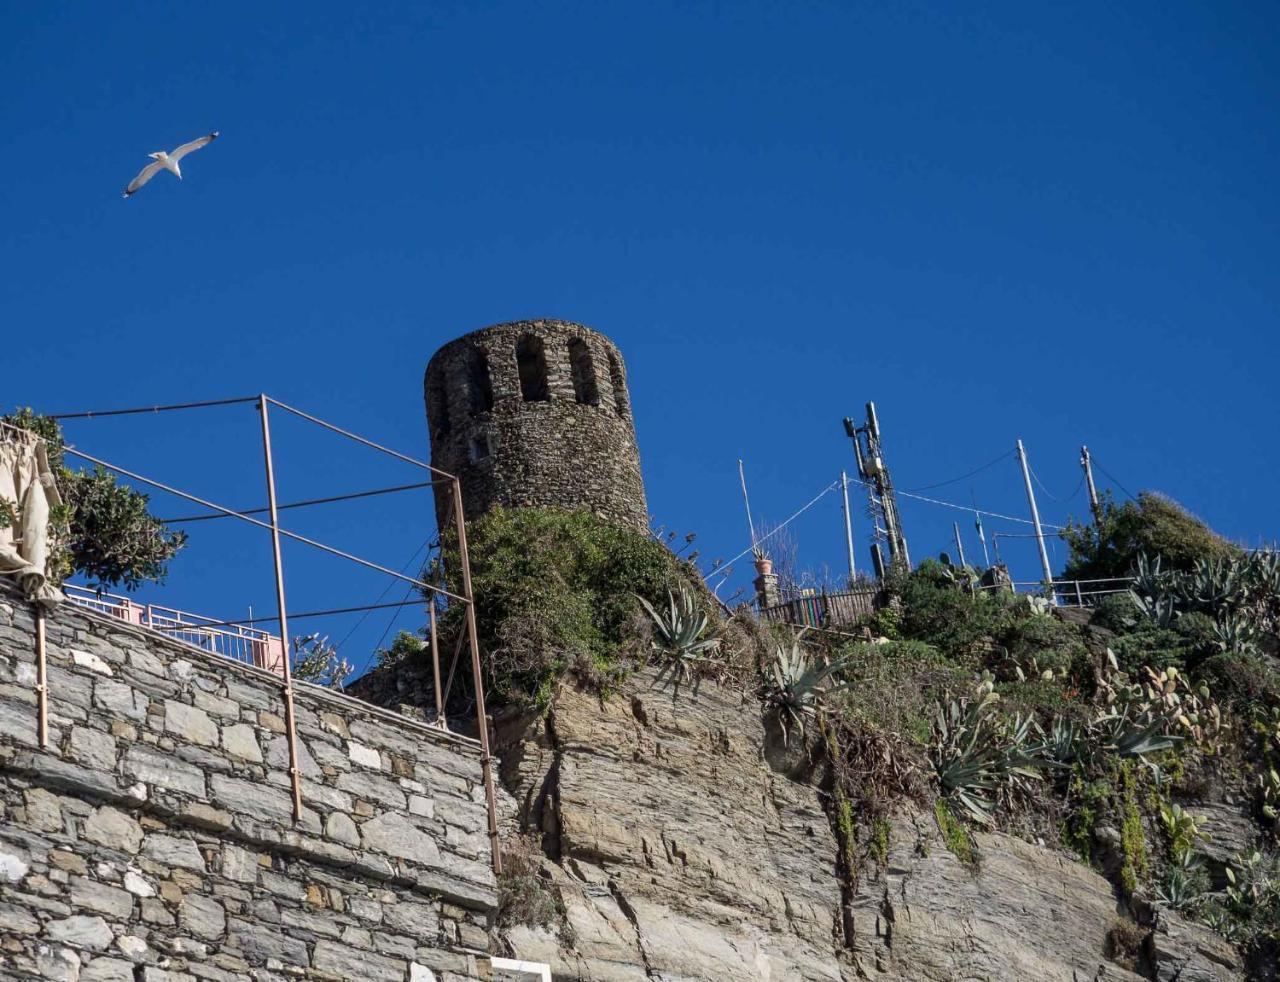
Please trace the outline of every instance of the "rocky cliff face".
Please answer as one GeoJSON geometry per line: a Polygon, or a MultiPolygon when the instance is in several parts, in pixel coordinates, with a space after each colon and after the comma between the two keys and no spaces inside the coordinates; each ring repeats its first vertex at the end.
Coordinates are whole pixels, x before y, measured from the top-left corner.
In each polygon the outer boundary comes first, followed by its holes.
{"type": "Polygon", "coordinates": [[[566,686],[545,718],[505,720],[501,731],[502,777],[513,798],[508,825],[541,835],[544,876],[558,893],[564,911],[557,924],[506,926],[497,941],[526,958],[549,962],[557,980],[630,980],[947,980],[1233,980],[1241,977],[1235,951],[1214,935],[1175,916],[1154,929],[1131,927],[1109,881],[1060,853],[999,834],[975,836],[979,862],[967,866],[946,849],[932,815],[902,814],[892,821],[886,857],[862,870],[857,886],[842,894],[837,869],[838,844],[814,781],[793,780],[769,765],[785,757],[762,723],[759,704],[735,691],[706,683],[697,694],[657,687],[651,673],[639,673],[608,701],[566,686]]]}

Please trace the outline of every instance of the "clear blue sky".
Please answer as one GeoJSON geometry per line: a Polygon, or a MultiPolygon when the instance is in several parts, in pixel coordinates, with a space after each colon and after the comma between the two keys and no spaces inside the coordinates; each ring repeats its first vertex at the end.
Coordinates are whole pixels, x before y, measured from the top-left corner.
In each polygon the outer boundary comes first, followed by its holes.
{"type": "MultiPolygon", "coordinates": [[[[314,4],[16,5],[8,11],[0,47],[0,315],[6,332],[3,403],[67,411],[269,392],[411,452],[427,454],[420,379],[430,353],[458,333],[503,320],[544,315],[582,321],[614,337],[628,361],[651,511],[660,524],[698,534],[704,557],[727,556],[746,546],[735,461],[745,457],[756,512],[778,521],[852,463],[840,419],[876,399],[897,484],[910,490],[968,472],[1024,439],[1043,485],[1062,498],[1078,486],[1080,442],[1129,489],[1161,488],[1231,536],[1252,543],[1275,536],[1279,234],[1277,13],[1273,4],[460,4],[314,4]],[[119,192],[152,152],[216,129],[223,138],[126,202],[119,192]]],[[[70,424],[69,436],[90,451],[232,504],[258,504],[263,492],[252,410],[70,424]]],[[[167,588],[147,595],[217,615],[272,605],[263,541],[255,530],[198,529],[167,588]]],[[[293,513],[293,525],[399,567],[426,535],[430,507],[421,499],[293,513]]],[[[308,497],[416,477],[280,422],[281,496],[308,497]]],[[[383,585],[297,547],[288,551],[293,608],[370,602],[383,585]]],[[[829,494],[795,526],[804,565],[841,567],[843,547],[837,498],[829,494]]],[[[1019,473],[1009,461],[935,494],[1026,516],[1019,473]]],[[[907,500],[904,519],[916,558],[949,548],[952,513],[907,500]]],[[[1021,579],[1037,575],[1031,543],[1007,539],[1003,552],[1021,579]]],[[[359,659],[387,626],[380,614],[359,627],[349,653],[359,659]]],[[[1040,497],[1046,521],[1082,514],[1084,501],[1040,497]]],[[[858,562],[865,562],[866,519],[858,515],[858,562]]]]}

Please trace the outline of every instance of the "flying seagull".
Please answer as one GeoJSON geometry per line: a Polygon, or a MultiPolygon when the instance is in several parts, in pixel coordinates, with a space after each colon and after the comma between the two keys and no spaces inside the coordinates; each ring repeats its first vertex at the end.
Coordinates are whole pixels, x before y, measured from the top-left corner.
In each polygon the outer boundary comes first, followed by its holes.
{"type": "Polygon", "coordinates": [[[207,145],[219,136],[219,132],[215,132],[184,144],[168,153],[162,151],[148,154],[155,161],[146,166],[131,182],[123,193],[123,197],[128,197],[135,193],[162,169],[168,170],[181,180],[182,176],[179,164],[180,160],[188,154],[207,145]]]}

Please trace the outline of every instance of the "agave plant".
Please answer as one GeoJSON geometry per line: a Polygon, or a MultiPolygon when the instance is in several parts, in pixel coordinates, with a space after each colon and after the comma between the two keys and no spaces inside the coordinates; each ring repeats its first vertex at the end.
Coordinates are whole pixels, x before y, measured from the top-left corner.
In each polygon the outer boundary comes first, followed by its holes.
{"type": "Polygon", "coordinates": [[[1162,905],[1175,910],[1186,910],[1196,906],[1202,898],[1207,886],[1207,877],[1203,869],[1201,857],[1196,852],[1188,851],[1174,861],[1167,870],[1164,882],[1156,888],[1157,899],[1162,905]]]}
{"type": "Polygon", "coordinates": [[[844,658],[831,662],[812,660],[797,639],[790,647],[778,646],[764,678],[764,696],[766,704],[778,714],[785,742],[789,741],[790,730],[794,727],[803,735],[806,721],[816,716],[825,696],[851,686],[851,680],[832,680],[833,676],[846,666],[844,658]]]}
{"type": "Polygon", "coordinates": [[[694,677],[696,664],[710,661],[709,654],[719,647],[720,639],[703,637],[709,623],[709,617],[700,607],[692,591],[681,583],[676,594],[668,588],[668,610],[665,614],[658,611],[643,597],[636,595],[652,622],[654,634],[652,647],[664,656],[665,664],[659,676],[670,675],[677,685],[694,677]]]}
{"type": "Polygon", "coordinates": [[[1037,755],[1059,765],[1069,765],[1080,757],[1086,736],[1085,729],[1077,720],[1057,715],[1053,720],[1037,748],[1037,755]]]}
{"type": "Polygon", "coordinates": [[[1136,558],[1133,574],[1134,583],[1132,588],[1136,593],[1148,597],[1157,597],[1169,593],[1169,574],[1162,570],[1162,558],[1158,555],[1153,559],[1149,558],[1145,552],[1139,552],[1136,558]]]}
{"type": "Polygon", "coordinates": [[[1259,633],[1253,621],[1244,615],[1224,610],[1219,613],[1214,625],[1215,644],[1223,651],[1244,654],[1256,653],[1259,633]]]}
{"type": "Polygon", "coordinates": [[[1134,589],[1130,589],[1130,595],[1134,603],[1142,614],[1152,621],[1159,628],[1170,628],[1176,620],[1179,614],[1176,601],[1172,595],[1164,594],[1152,596],[1141,593],[1134,589]]]}
{"type": "Polygon", "coordinates": [[[957,801],[973,819],[983,825],[991,825],[993,811],[1002,796],[1040,777],[1040,769],[1047,763],[1039,756],[1040,744],[1032,740],[1033,735],[1041,735],[1032,719],[1018,717],[1011,721],[1001,719],[995,708],[999,698],[989,673],[985,673],[973,697],[948,700],[938,705],[931,744],[931,756],[943,795],[957,801]]]}
{"type": "Polygon", "coordinates": [[[1273,548],[1256,550],[1248,555],[1245,565],[1245,577],[1251,593],[1263,600],[1280,597],[1280,553],[1273,548]]]}

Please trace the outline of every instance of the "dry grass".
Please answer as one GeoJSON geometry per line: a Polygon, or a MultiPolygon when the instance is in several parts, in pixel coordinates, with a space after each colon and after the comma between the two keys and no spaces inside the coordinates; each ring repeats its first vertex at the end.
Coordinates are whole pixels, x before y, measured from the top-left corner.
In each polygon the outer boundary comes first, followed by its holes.
{"type": "Polygon", "coordinates": [[[522,833],[502,841],[502,873],[498,879],[498,904],[497,923],[501,926],[522,925],[532,927],[556,925],[562,919],[563,913],[561,904],[553,886],[541,873],[543,855],[537,837],[522,833]]]}

